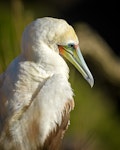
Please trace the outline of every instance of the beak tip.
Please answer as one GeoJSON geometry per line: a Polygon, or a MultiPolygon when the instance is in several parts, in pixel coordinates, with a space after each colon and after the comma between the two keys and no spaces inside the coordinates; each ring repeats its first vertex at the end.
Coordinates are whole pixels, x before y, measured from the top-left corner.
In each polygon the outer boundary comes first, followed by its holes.
{"type": "Polygon", "coordinates": [[[94,79],[90,84],[91,88],[94,86],[94,79]]]}
{"type": "Polygon", "coordinates": [[[87,77],[86,80],[87,80],[91,87],[92,88],[94,84],[94,79],[91,75],[91,77],[87,77]]]}

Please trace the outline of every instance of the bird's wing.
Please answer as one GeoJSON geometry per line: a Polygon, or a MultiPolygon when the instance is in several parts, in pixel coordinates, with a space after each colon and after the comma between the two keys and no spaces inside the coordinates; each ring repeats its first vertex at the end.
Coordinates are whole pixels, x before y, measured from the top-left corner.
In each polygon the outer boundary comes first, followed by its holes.
{"type": "MultiPolygon", "coordinates": [[[[18,133],[21,135],[27,132],[24,126],[25,124],[24,120],[29,120],[29,116],[27,116],[26,112],[30,113],[29,112],[31,111],[27,111],[30,107],[32,102],[34,102],[36,98],[42,87],[48,78],[46,77],[41,79],[43,79],[44,80],[40,80],[39,75],[39,77],[34,78],[33,75],[35,72],[33,70],[34,70],[36,71],[38,70],[31,65],[33,64],[30,64],[29,68],[28,69],[32,74],[27,73],[33,78],[30,79],[29,81],[30,77],[28,77],[26,72],[22,71],[25,69],[21,70],[17,65],[17,63],[16,61],[14,65],[13,62],[8,68],[0,77],[0,81],[1,85],[0,90],[0,149],[4,149],[5,145],[7,145],[13,149],[15,143],[12,141],[17,140],[19,141],[19,137],[21,137],[16,133],[18,133]],[[21,81],[23,77],[15,79],[16,74],[20,74],[18,75],[21,77],[20,72],[15,70],[19,70],[20,69],[21,71],[25,76],[24,80],[22,81],[26,81],[25,83],[23,82],[21,84],[20,80],[21,81]],[[27,119],[21,119],[23,118],[23,114],[27,119]],[[33,71],[31,70],[30,66],[32,67],[33,71]],[[16,138],[13,136],[16,135],[16,138]],[[31,80],[33,80],[33,84],[32,82],[31,80]],[[39,80],[41,81],[39,82],[37,81],[39,80]],[[28,81],[28,85],[26,82],[28,81]],[[33,85],[37,83],[37,85],[33,85]],[[22,132],[24,129],[24,133],[22,132]],[[27,89],[28,91],[25,90],[27,89]]],[[[31,115],[34,114],[34,109],[33,112],[31,115]]],[[[28,125],[30,124],[27,121],[28,125]]],[[[35,117],[36,119],[37,121],[37,117],[35,117]]],[[[25,68],[25,63],[24,66],[25,68]]]]}
{"type": "MultiPolygon", "coordinates": [[[[7,142],[8,141],[10,137],[8,135],[12,136],[15,135],[17,141],[19,141],[19,135],[20,133],[22,137],[25,133],[25,137],[29,137],[29,141],[34,142],[38,140],[40,138],[36,138],[40,135],[41,135],[42,129],[44,133],[43,127],[46,131],[46,126],[44,127],[41,125],[46,125],[46,121],[47,122],[51,125],[49,121],[52,119],[55,121],[57,116],[57,122],[54,122],[53,129],[51,126],[51,130],[47,129],[47,133],[43,134],[43,136],[49,133],[48,137],[45,141],[45,148],[48,144],[50,148],[50,150],[53,150],[54,145],[60,142],[61,137],[63,137],[65,130],[66,130],[69,123],[69,115],[71,108],[72,110],[74,106],[74,102],[75,101],[71,100],[73,95],[71,88],[67,80],[58,75],[47,77],[47,76],[43,79],[43,75],[42,78],[43,80],[40,80],[40,77],[41,76],[37,77],[34,78],[33,74],[36,75],[39,73],[35,71],[41,70],[36,68],[34,70],[34,64],[27,64],[23,63],[23,70],[20,69],[22,68],[16,67],[16,63],[12,65],[13,67],[8,68],[6,72],[2,75],[4,79],[4,81],[0,90],[0,130],[3,132],[0,132],[0,143],[1,145],[2,141],[7,138],[7,142]],[[12,83],[13,82],[16,75],[15,74],[19,74],[18,79],[14,83],[15,84],[17,89],[16,90],[12,83]],[[42,110],[44,111],[45,115],[46,116],[39,116],[42,110]],[[41,117],[45,120],[39,126],[40,121],[41,117]],[[52,108],[52,106],[54,107],[56,113],[58,114],[54,115],[52,108]],[[51,141],[51,137],[55,137],[56,141],[56,142],[51,141]],[[35,121],[39,121],[39,123],[37,122],[36,124],[38,128],[35,127],[35,122],[35,121]],[[33,126],[37,132],[34,133],[33,126]],[[12,71],[15,70],[20,70],[18,69],[22,70],[20,72],[18,71],[12,71]],[[24,72],[26,67],[28,72],[24,72]],[[18,73],[24,73],[21,75],[18,73]],[[59,115],[63,117],[59,118],[59,115]],[[22,79],[23,81],[21,85],[21,83],[22,79]],[[50,117],[53,115],[53,118],[50,117]],[[37,85],[33,85],[37,83],[37,85]],[[65,97],[63,96],[65,93],[65,97]],[[29,132],[25,131],[28,130],[29,132]],[[27,127],[24,126],[27,125],[27,127]],[[30,94],[29,92],[30,89],[30,94]],[[32,125],[32,130],[31,128],[32,125]]],[[[10,143],[14,145],[11,140],[11,142],[10,143]]],[[[30,143],[29,143],[25,145],[30,145],[30,143]]],[[[24,143],[24,139],[22,142],[24,143]]]]}
{"type": "Polygon", "coordinates": [[[62,116],[62,120],[60,125],[56,124],[56,128],[52,131],[51,132],[45,142],[43,149],[49,148],[47,149],[51,150],[58,150],[60,146],[62,138],[64,137],[64,134],[67,129],[69,124],[70,124],[70,112],[74,107],[74,100],[68,100],[66,103],[64,111],[62,116]]]}
{"type": "Polygon", "coordinates": [[[17,70],[17,68],[15,68],[15,64],[17,64],[18,59],[15,59],[8,67],[5,72],[0,75],[0,134],[2,130],[3,132],[3,127],[6,125],[4,125],[6,121],[9,117],[10,110],[11,111],[12,111],[8,106],[8,102],[11,98],[12,92],[13,94],[13,88],[12,90],[13,86],[15,77],[17,70]]]}
{"type": "MultiPolygon", "coordinates": [[[[7,135],[7,133],[8,123],[12,125],[15,121],[20,119],[22,115],[29,107],[34,99],[39,92],[42,87],[42,86],[47,79],[47,77],[41,79],[43,80],[35,86],[32,84],[31,86],[32,81],[31,81],[35,73],[37,74],[38,72],[36,71],[38,71],[33,65],[28,63],[20,62],[20,58],[18,57],[9,65],[7,69],[0,77],[0,137],[2,132],[6,132],[7,135]],[[25,72],[25,64],[26,66],[26,67],[29,72],[25,72]],[[28,77],[27,75],[29,74],[30,76],[28,77]],[[31,80],[28,79],[31,78],[31,80]],[[31,87],[31,91],[30,89],[31,87]]],[[[38,78],[40,81],[40,76],[34,79],[34,82],[37,83],[38,78]]]]}

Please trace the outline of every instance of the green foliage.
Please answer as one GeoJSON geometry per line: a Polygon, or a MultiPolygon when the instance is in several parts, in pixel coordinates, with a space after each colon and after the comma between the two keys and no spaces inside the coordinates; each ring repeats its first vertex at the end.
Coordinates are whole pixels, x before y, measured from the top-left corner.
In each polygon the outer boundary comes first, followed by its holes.
{"type": "Polygon", "coordinates": [[[21,39],[22,33],[25,26],[31,21],[32,21],[33,17],[32,13],[28,12],[29,11],[24,11],[23,5],[22,5],[21,1],[17,0],[18,1],[12,0],[11,5],[7,5],[3,3],[0,4],[0,72],[1,72],[6,69],[7,66],[11,61],[14,58],[20,53],[21,39]]]}

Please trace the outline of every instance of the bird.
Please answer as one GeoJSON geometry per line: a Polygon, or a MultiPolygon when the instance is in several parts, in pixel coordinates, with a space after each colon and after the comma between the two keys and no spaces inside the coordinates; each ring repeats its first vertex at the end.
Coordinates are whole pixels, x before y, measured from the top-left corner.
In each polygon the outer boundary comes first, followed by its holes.
{"type": "Polygon", "coordinates": [[[84,59],[80,50],[78,38],[73,27],[67,23],[64,19],[60,19],[51,17],[42,17],[34,20],[26,26],[24,30],[22,35],[21,46],[21,53],[9,64],[7,68],[0,76],[0,150],[57,150],[60,148],[61,142],[68,127],[70,123],[70,113],[74,108],[74,95],[73,90],[69,81],[69,68],[67,64],[65,59],[71,62],[75,67],[82,75],[88,82],[92,87],[94,83],[93,77],[84,59]]]}

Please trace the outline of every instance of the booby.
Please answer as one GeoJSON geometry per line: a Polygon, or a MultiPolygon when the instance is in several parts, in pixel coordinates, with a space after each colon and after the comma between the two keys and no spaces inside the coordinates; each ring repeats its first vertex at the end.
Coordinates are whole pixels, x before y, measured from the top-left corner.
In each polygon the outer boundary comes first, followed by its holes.
{"type": "Polygon", "coordinates": [[[73,92],[70,84],[68,80],[69,78],[69,69],[64,59],[64,57],[70,61],[78,70],[91,86],[92,87],[94,83],[93,77],[88,68],[84,60],[79,47],[79,42],[76,34],[72,26],[68,24],[65,20],[56,18],[46,17],[37,19],[28,25],[25,29],[23,33],[21,45],[21,51],[20,55],[13,60],[8,67],[5,72],[0,75],[0,149],[3,150],[55,150],[59,149],[59,146],[66,130],[69,124],[70,114],[71,111],[74,107],[73,92]]]}

